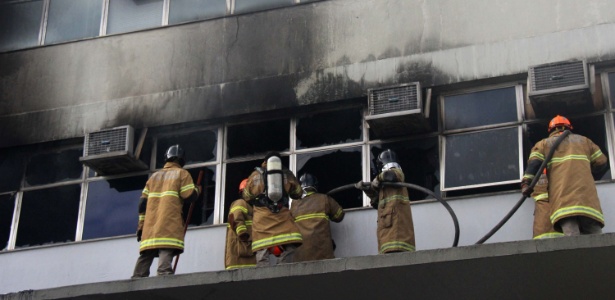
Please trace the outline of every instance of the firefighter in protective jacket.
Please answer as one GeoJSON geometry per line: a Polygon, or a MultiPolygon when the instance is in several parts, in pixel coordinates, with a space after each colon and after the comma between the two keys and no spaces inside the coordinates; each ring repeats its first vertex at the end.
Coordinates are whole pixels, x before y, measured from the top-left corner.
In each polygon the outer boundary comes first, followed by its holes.
{"type": "Polygon", "coordinates": [[[534,190],[531,196],[535,201],[535,206],[533,228],[533,239],[541,239],[559,237],[563,236],[562,232],[557,232],[554,228],[550,220],[550,206],[548,191],[548,180],[545,169],[534,188],[534,190]]]}
{"type": "Polygon", "coordinates": [[[172,145],[166,152],[166,162],[162,170],[155,173],[149,178],[143,191],[139,205],[139,218],[137,234],[137,239],[140,243],[140,255],[137,261],[132,278],[148,277],[150,267],[155,256],[159,258],[157,275],[166,275],[173,274],[172,262],[173,256],[183,253],[184,247],[184,223],[182,215],[182,209],[185,201],[190,202],[195,201],[198,197],[199,190],[194,184],[190,173],[182,168],[184,164],[184,150],[178,145],[172,145]]]}
{"type": "Polygon", "coordinates": [[[384,186],[380,184],[383,182],[405,182],[404,174],[400,166],[397,162],[397,156],[392,150],[388,149],[382,152],[378,158],[378,166],[381,171],[368,187],[362,184],[364,182],[357,182],[356,188],[363,190],[367,196],[371,198],[371,205],[378,210],[377,230],[378,248],[380,254],[395,252],[415,251],[415,238],[412,215],[410,205],[407,189],[404,187],[384,186]]]}
{"type": "MultiPolygon", "coordinates": [[[[589,139],[581,135],[569,134],[556,149],[547,167],[547,172],[549,183],[548,193],[551,205],[550,214],[550,220],[556,230],[567,235],[601,233],[604,225],[604,219],[592,173],[600,174],[607,169],[607,159],[598,146],[589,139]]],[[[532,192],[529,185],[555,141],[566,129],[572,130],[572,125],[568,119],[558,115],[550,121],[549,126],[550,136],[540,141],[533,147],[528,161],[528,165],[522,181],[522,193],[527,196],[532,192]]]]}
{"type": "Polygon", "coordinates": [[[303,244],[295,251],[294,262],[328,259],[334,258],[334,243],[331,234],[330,225],[329,221],[340,222],[343,220],[345,214],[341,206],[331,197],[317,192],[317,186],[318,182],[316,177],[309,173],[305,173],[300,177],[300,181],[304,194],[303,199],[292,200],[291,213],[303,237],[303,244]]]}
{"type": "Polygon", "coordinates": [[[256,253],[257,266],[269,266],[269,253],[278,256],[277,263],[287,263],[292,262],[294,251],[302,242],[302,237],[292,218],[289,208],[289,198],[299,199],[303,193],[299,182],[290,170],[281,168],[280,155],[275,152],[269,152],[265,158],[260,168],[256,168],[248,178],[247,185],[243,192],[243,198],[254,203],[252,251],[256,253]],[[280,165],[280,169],[275,172],[268,170],[268,160],[277,161],[280,165]],[[272,178],[277,175],[281,175],[277,186],[272,178]],[[274,188],[277,196],[282,197],[273,202],[274,188]]]}
{"type": "MultiPolygon", "coordinates": [[[[256,263],[255,256],[251,249],[252,235],[252,224],[253,208],[248,202],[243,199],[238,199],[231,203],[228,218],[228,223],[226,239],[225,260],[225,269],[233,269],[251,267],[255,267],[256,263]]],[[[247,178],[240,183],[239,190],[240,196],[244,189],[247,184],[247,178]]]]}

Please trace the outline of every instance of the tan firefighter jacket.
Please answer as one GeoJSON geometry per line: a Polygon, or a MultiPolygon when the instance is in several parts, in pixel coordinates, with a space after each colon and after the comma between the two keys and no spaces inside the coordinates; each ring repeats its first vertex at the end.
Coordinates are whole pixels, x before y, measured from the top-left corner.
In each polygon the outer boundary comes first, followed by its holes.
{"type": "Polygon", "coordinates": [[[341,206],[332,198],[325,194],[309,192],[304,198],[292,201],[291,213],[294,218],[296,225],[299,229],[303,238],[303,244],[296,250],[293,258],[295,262],[334,258],[334,251],[330,228],[330,221],[339,222],[343,219],[345,214],[341,206]]]}
{"type": "Polygon", "coordinates": [[[232,269],[250,267],[256,267],[256,260],[251,248],[252,236],[252,222],[253,210],[252,206],[242,199],[238,199],[231,204],[230,210],[228,216],[228,222],[226,239],[225,260],[225,269],[232,269]],[[240,240],[240,235],[245,237],[240,240]]]}
{"type": "MultiPolygon", "coordinates": [[[[575,134],[570,134],[564,139],[556,150],[547,166],[547,172],[549,184],[548,193],[551,206],[550,211],[550,220],[556,230],[562,231],[556,223],[563,218],[575,216],[585,216],[595,220],[604,226],[604,219],[591,170],[598,170],[607,163],[607,159],[598,146],[589,139],[583,136],[575,134]]],[[[538,142],[532,149],[528,162],[529,167],[534,159],[542,162],[548,154],[554,142],[562,131],[554,131],[549,137],[538,142]]],[[[532,179],[534,175],[528,166],[524,179],[532,179]]]]}
{"type": "Polygon", "coordinates": [[[550,220],[550,205],[548,193],[548,181],[545,168],[545,172],[540,177],[531,195],[535,202],[535,206],[533,228],[533,239],[538,239],[558,237],[564,236],[563,234],[554,230],[550,220]]]}
{"type": "MultiPolygon", "coordinates": [[[[300,245],[302,242],[302,237],[297,227],[296,227],[286,203],[278,213],[273,213],[266,207],[254,205],[252,248],[252,252],[278,245],[293,244],[300,245]]],[[[259,170],[255,170],[250,175],[243,193],[243,198],[249,201],[254,201],[257,197],[263,193],[265,189],[263,175],[259,170]]],[[[299,199],[303,193],[299,182],[291,171],[284,169],[284,189],[287,195],[294,199],[299,199]]],[[[263,162],[262,168],[266,170],[266,162],[263,162]]]]}
{"type": "Polygon", "coordinates": [[[372,182],[370,190],[365,191],[366,195],[370,196],[373,206],[378,206],[377,234],[379,253],[383,253],[405,251],[415,251],[415,238],[412,215],[410,205],[407,189],[403,187],[380,186],[380,182],[383,182],[386,172],[393,172],[386,177],[392,177],[396,178],[396,182],[404,182],[405,178],[401,169],[394,168],[389,170],[381,172],[372,182]]]}
{"type": "Polygon", "coordinates": [[[194,200],[198,195],[198,190],[194,184],[190,173],[182,168],[179,164],[172,162],[167,162],[162,170],[155,173],[149,178],[143,191],[142,192],[141,201],[146,203],[146,205],[140,205],[138,230],[142,230],[142,236],[140,244],[140,252],[151,249],[177,249],[176,254],[183,252],[184,246],[184,222],[182,216],[182,210],[185,199],[194,200]]]}

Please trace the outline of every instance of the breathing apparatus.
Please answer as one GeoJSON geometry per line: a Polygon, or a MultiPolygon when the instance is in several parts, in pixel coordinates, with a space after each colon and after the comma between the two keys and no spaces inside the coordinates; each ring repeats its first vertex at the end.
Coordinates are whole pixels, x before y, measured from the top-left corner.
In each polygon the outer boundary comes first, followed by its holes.
{"type": "Polygon", "coordinates": [[[264,171],[259,168],[256,169],[260,172],[264,182],[264,191],[257,199],[257,204],[260,206],[265,206],[270,209],[274,213],[278,213],[284,205],[284,201],[286,197],[286,194],[284,190],[284,176],[282,168],[282,163],[278,153],[271,153],[266,156],[266,168],[264,171]]]}

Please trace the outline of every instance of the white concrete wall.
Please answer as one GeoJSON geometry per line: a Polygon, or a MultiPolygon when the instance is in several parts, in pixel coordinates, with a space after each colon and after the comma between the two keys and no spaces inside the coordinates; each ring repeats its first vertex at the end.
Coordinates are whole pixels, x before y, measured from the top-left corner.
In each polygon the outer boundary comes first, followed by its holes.
{"type": "MultiPolygon", "coordinates": [[[[0,254],[0,294],[31,289],[40,289],[88,283],[130,279],[138,253],[138,244],[133,236],[94,241],[88,241],[2,252],[0,254]]],[[[455,200],[449,202],[459,220],[461,232],[459,246],[472,245],[485,234],[510,210],[520,197],[518,193],[500,195],[487,197],[455,200]]],[[[195,228],[188,231],[186,241],[187,249],[180,257],[177,274],[185,273],[215,271],[224,269],[224,256],[225,226],[218,225],[204,228],[195,228]]],[[[342,223],[332,225],[334,238],[337,245],[336,256],[341,257],[372,255],[377,253],[375,230],[376,211],[370,208],[349,211],[342,223]]],[[[449,214],[440,203],[418,203],[412,206],[418,251],[422,250],[452,247],[455,228],[449,214]]],[[[490,239],[489,243],[532,239],[533,201],[527,200],[504,227],[490,239]]],[[[606,220],[605,232],[615,232],[615,183],[604,183],[597,186],[606,220]]],[[[155,275],[155,261],[151,271],[155,275]]]]}

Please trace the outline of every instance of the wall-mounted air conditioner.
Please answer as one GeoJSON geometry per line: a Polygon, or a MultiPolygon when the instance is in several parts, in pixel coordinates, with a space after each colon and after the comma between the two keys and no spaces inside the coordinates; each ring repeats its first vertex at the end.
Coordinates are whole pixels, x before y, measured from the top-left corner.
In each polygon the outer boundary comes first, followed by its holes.
{"type": "Polygon", "coordinates": [[[588,67],[585,61],[565,61],[534,66],[529,68],[528,81],[528,95],[536,116],[541,117],[551,117],[557,114],[564,114],[591,111],[593,108],[593,102],[590,89],[590,83],[588,71],[588,67]]]}
{"type": "Polygon", "coordinates": [[[368,113],[366,119],[376,138],[382,138],[429,131],[428,111],[423,111],[420,82],[416,82],[394,86],[370,89],[368,91],[368,113]]]}
{"type": "Polygon", "coordinates": [[[80,162],[94,170],[100,175],[110,175],[149,169],[147,165],[134,156],[133,152],[134,130],[131,126],[122,126],[89,133],[85,135],[84,151],[83,156],[79,158],[80,162]]]}

